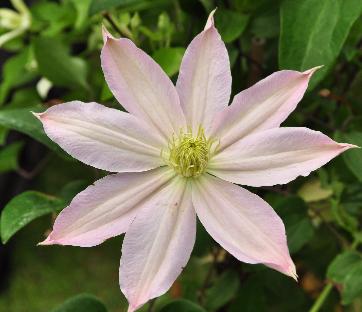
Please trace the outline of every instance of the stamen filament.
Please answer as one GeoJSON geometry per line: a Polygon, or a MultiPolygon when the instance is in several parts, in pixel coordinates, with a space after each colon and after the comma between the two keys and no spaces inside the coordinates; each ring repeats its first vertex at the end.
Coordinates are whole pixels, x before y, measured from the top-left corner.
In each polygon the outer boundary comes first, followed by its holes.
{"type": "MultiPolygon", "coordinates": [[[[196,136],[194,137],[190,129],[187,133],[182,130],[178,136],[173,135],[168,144],[168,154],[165,158],[161,150],[161,155],[165,160],[169,166],[173,167],[176,172],[185,177],[196,177],[205,172],[211,155],[213,145],[218,140],[207,139],[204,132],[204,130],[200,125],[196,136]]],[[[214,147],[213,151],[215,151],[214,147]]]]}

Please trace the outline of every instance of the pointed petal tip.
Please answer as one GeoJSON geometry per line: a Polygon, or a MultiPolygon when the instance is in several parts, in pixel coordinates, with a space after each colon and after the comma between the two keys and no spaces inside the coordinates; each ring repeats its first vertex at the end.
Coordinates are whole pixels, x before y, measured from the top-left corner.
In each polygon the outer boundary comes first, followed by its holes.
{"type": "Polygon", "coordinates": [[[289,266],[287,271],[286,272],[287,275],[291,277],[297,282],[298,282],[298,276],[296,272],[296,268],[293,262],[291,262],[291,264],[289,266]]]}
{"type": "Polygon", "coordinates": [[[104,43],[105,45],[107,41],[109,39],[115,39],[113,35],[109,32],[104,24],[102,24],[102,35],[104,43]]]}
{"type": "Polygon", "coordinates": [[[43,241],[38,243],[37,246],[41,246],[52,245],[57,244],[57,242],[51,239],[50,236],[50,235],[43,241]]]}
{"type": "Polygon", "coordinates": [[[41,118],[44,113],[38,113],[31,111],[30,111],[37,119],[41,120],[41,118]]]}
{"type": "Polygon", "coordinates": [[[217,9],[217,7],[212,11],[211,11],[208,17],[206,24],[204,28],[204,30],[208,30],[210,28],[214,26],[214,15],[217,9]]]}
{"type": "Polygon", "coordinates": [[[318,70],[323,67],[325,66],[323,65],[319,65],[321,66],[316,66],[310,69],[303,72],[303,74],[308,76],[309,78],[318,70]]]}
{"type": "Polygon", "coordinates": [[[341,148],[345,151],[350,149],[353,148],[360,148],[362,147],[353,144],[345,143],[338,143],[341,148]]]}
{"type": "Polygon", "coordinates": [[[298,278],[299,278],[297,274],[295,273],[289,276],[291,276],[298,284],[298,278]]]}
{"type": "Polygon", "coordinates": [[[134,312],[135,310],[135,308],[131,305],[129,305],[127,312],[134,312]]]}

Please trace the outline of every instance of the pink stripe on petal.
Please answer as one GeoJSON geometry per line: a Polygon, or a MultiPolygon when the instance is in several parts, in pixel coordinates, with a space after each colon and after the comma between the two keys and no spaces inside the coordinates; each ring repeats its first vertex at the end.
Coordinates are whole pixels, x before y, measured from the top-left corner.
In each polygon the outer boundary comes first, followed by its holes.
{"type": "Polygon", "coordinates": [[[157,192],[161,189],[174,177],[174,173],[166,168],[159,168],[157,169],[140,173],[121,173],[107,176],[97,181],[76,196],[69,205],[59,215],[54,223],[53,230],[46,240],[40,245],[50,245],[55,244],[88,247],[98,245],[108,238],[116,236],[125,232],[137,214],[157,192]]]}
{"type": "Polygon", "coordinates": [[[212,135],[221,139],[221,149],[252,133],[272,128],[279,127],[280,125],[296,107],[299,102],[302,98],[308,86],[308,83],[312,75],[319,67],[316,67],[307,71],[303,72],[288,70],[284,70],[276,72],[255,84],[255,85],[241,92],[234,97],[232,104],[216,116],[213,125],[212,135]]]}
{"type": "Polygon", "coordinates": [[[196,232],[196,216],[191,201],[191,189],[186,179],[176,177],[171,183],[158,193],[145,209],[140,212],[126,233],[122,248],[122,255],[120,265],[120,286],[130,305],[129,311],[134,311],[140,307],[149,300],[165,293],[172,285],[187,263],[194,245],[196,232]]]}
{"type": "Polygon", "coordinates": [[[310,172],[319,168],[341,153],[355,146],[350,144],[338,143],[334,141],[322,133],[305,128],[295,128],[282,127],[267,130],[250,135],[240,140],[223,150],[211,159],[208,172],[223,179],[234,183],[252,186],[268,186],[287,183],[293,180],[299,176],[308,176],[310,172]]]}
{"type": "Polygon", "coordinates": [[[179,133],[180,128],[185,126],[185,118],[181,108],[177,92],[171,81],[154,60],[135,45],[131,40],[123,38],[119,39],[114,39],[108,36],[101,53],[101,62],[105,78],[111,90],[116,98],[127,111],[145,120],[159,133],[168,138],[174,133],[179,133]]]}
{"type": "Polygon", "coordinates": [[[135,172],[148,170],[164,165],[160,156],[161,149],[168,144],[143,122],[130,114],[95,103],[83,103],[78,101],[74,101],[50,107],[45,113],[35,114],[43,124],[46,134],[72,156],[87,164],[97,168],[113,172],[135,172]]]}
{"type": "Polygon", "coordinates": [[[257,263],[262,263],[296,279],[296,273],[294,264],[290,257],[287,245],[284,225],[282,221],[270,206],[261,198],[245,189],[210,175],[204,175],[195,181],[192,193],[192,200],[198,217],[208,232],[219,244],[240,261],[254,264],[257,263]]]}
{"type": "Polygon", "coordinates": [[[224,44],[213,22],[213,11],[210,15],[204,31],[197,35],[188,46],[182,61],[176,86],[180,99],[182,107],[186,116],[188,126],[192,127],[194,133],[197,133],[199,126],[203,126],[207,133],[214,115],[219,112],[227,106],[229,101],[231,90],[231,83],[232,81],[228,53],[224,44]]]}

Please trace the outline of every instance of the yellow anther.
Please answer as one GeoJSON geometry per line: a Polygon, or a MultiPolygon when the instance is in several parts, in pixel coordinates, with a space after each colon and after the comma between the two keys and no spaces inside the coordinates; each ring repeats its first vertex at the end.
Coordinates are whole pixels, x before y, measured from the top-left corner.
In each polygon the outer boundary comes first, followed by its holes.
{"type": "Polygon", "coordinates": [[[207,167],[213,145],[215,141],[206,138],[203,128],[199,127],[197,135],[193,137],[192,131],[186,132],[180,131],[179,136],[173,136],[168,145],[168,153],[165,159],[168,164],[173,167],[176,172],[185,177],[196,177],[204,173],[207,167]]]}

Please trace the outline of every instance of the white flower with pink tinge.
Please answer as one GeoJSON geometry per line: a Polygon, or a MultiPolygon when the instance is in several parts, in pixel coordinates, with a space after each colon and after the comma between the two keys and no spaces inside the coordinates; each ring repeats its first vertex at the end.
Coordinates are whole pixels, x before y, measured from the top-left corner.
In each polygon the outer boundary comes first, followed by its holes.
{"type": "Polygon", "coordinates": [[[43,124],[46,134],[72,156],[93,167],[116,173],[99,180],[77,195],[56,219],[52,232],[42,245],[60,244],[87,247],[98,245],[109,238],[125,233],[120,264],[120,286],[129,303],[129,312],[135,311],[149,300],[166,293],[187,263],[195,242],[197,216],[207,231],[219,244],[240,261],[251,263],[261,263],[296,279],[295,266],[289,254],[283,222],[269,205],[260,197],[233,183],[256,187],[284,184],[317,169],[353,145],[337,143],[322,133],[305,128],[279,127],[297,105],[306,90],[310,77],[317,68],[302,72],[287,70],[277,72],[236,95],[228,107],[231,90],[231,74],[227,50],[214,24],[212,12],[203,31],[192,40],[183,58],[176,87],[153,59],[125,38],[115,39],[104,29],[104,46],[101,53],[102,66],[106,80],[115,97],[129,113],[105,107],[99,104],[75,101],[54,106],[37,116],[43,124]]]}

